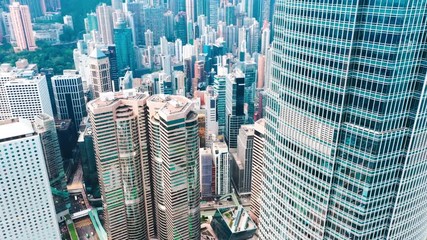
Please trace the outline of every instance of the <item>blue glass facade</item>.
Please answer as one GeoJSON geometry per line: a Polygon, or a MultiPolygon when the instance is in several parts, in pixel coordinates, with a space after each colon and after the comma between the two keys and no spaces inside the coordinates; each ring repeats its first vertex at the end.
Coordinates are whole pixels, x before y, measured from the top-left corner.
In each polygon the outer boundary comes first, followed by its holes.
{"type": "Polygon", "coordinates": [[[426,73],[426,1],[374,0],[286,1],[282,0],[275,3],[273,48],[271,62],[271,73],[267,90],[265,166],[264,172],[260,235],[265,239],[423,239],[427,238],[426,223],[426,157],[426,113],[424,88],[426,73]]]}

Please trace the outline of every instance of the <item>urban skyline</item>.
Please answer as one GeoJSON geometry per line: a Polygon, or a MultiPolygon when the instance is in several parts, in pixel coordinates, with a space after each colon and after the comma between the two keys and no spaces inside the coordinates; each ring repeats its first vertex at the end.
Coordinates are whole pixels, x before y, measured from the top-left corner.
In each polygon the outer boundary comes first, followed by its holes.
{"type": "Polygon", "coordinates": [[[427,2],[423,0],[358,1],[240,0],[152,0],[122,1],[78,0],[73,3],[55,0],[0,1],[0,184],[0,233],[2,239],[34,239],[93,240],[158,239],[165,240],[210,239],[260,240],[293,239],[405,239],[425,240],[427,236],[427,173],[426,102],[427,2]]]}

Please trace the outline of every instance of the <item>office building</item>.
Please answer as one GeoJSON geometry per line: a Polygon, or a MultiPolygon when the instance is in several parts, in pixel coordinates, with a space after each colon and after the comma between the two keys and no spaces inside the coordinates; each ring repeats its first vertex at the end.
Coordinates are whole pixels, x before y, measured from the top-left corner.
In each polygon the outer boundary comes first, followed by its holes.
{"type": "Polygon", "coordinates": [[[88,117],[85,117],[82,122],[83,126],[81,125],[83,128],[79,135],[78,142],[79,151],[80,151],[82,169],[83,173],[83,178],[86,192],[91,195],[95,198],[101,198],[99,186],[98,175],[96,167],[96,162],[95,153],[93,145],[94,145],[92,134],[92,128],[89,121],[88,117]]]}
{"type": "Polygon", "coordinates": [[[210,146],[209,140],[209,136],[214,135],[218,135],[218,124],[216,116],[217,112],[217,106],[218,96],[214,94],[214,89],[212,86],[208,86],[206,90],[204,95],[206,114],[206,128],[205,132],[206,146],[210,146]]]}
{"type": "Polygon", "coordinates": [[[237,150],[233,156],[233,160],[231,164],[232,170],[232,178],[235,189],[239,195],[250,194],[251,190],[252,176],[253,154],[254,136],[254,125],[242,125],[239,130],[239,134],[237,138],[237,150]]]}
{"type": "Polygon", "coordinates": [[[369,1],[359,2],[348,1],[338,5],[332,2],[301,4],[295,1],[278,0],[275,4],[274,36],[271,61],[271,70],[266,90],[267,94],[264,160],[265,165],[260,222],[260,239],[423,239],[427,238],[426,158],[427,144],[425,133],[426,70],[425,27],[427,14],[424,2],[418,1],[408,3],[400,1],[388,2],[369,1]],[[324,13],[310,12],[314,8],[323,8],[324,13]]]}
{"type": "Polygon", "coordinates": [[[253,216],[255,222],[259,223],[259,220],[261,204],[262,182],[264,166],[264,146],[265,142],[264,138],[265,128],[265,119],[260,119],[254,123],[254,129],[253,152],[252,166],[251,173],[252,176],[251,181],[251,201],[250,210],[253,216]]]}
{"type": "Polygon", "coordinates": [[[212,196],[213,184],[213,160],[212,153],[210,148],[201,148],[200,151],[200,186],[201,198],[210,197],[212,196]]]}
{"type": "Polygon", "coordinates": [[[216,114],[216,120],[218,123],[218,135],[224,135],[226,131],[225,132],[226,122],[226,77],[227,71],[226,69],[221,67],[219,70],[218,75],[214,76],[214,93],[217,97],[216,114]]]}
{"type": "Polygon", "coordinates": [[[158,238],[163,239],[200,239],[200,208],[199,149],[198,126],[197,113],[194,112],[194,105],[191,101],[184,97],[175,95],[170,96],[160,95],[154,95],[147,100],[149,125],[154,188],[154,193],[156,205],[157,225],[158,238]]]}
{"type": "Polygon", "coordinates": [[[114,39],[116,47],[117,66],[119,75],[119,77],[123,77],[127,71],[134,71],[136,68],[136,63],[132,33],[131,29],[126,27],[126,23],[123,19],[119,19],[114,30],[114,39]]]}
{"type": "Polygon", "coordinates": [[[64,159],[63,163],[65,175],[66,175],[67,179],[71,179],[78,162],[75,160],[79,160],[76,155],[75,148],[77,144],[78,137],[75,126],[71,119],[55,119],[55,125],[56,129],[62,157],[64,159]]]}
{"type": "MultiPolygon", "coordinates": [[[[186,13],[184,12],[179,12],[175,17],[175,36],[176,38],[181,40],[183,44],[183,45],[187,44],[187,30],[186,13]]],[[[191,31],[192,31],[192,29],[188,30],[191,31]]]]}
{"type": "Polygon", "coordinates": [[[77,132],[82,119],[87,115],[85,99],[81,77],[76,70],[64,70],[63,75],[56,75],[51,78],[54,96],[57,115],[58,119],[72,119],[77,132]]]}
{"type": "Polygon", "coordinates": [[[257,82],[258,72],[258,68],[257,63],[253,60],[249,60],[236,64],[238,69],[239,68],[244,74],[245,79],[244,80],[245,87],[244,94],[244,105],[245,123],[250,124],[254,124],[255,104],[254,97],[255,97],[257,82]]]}
{"type": "Polygon", "coordinates": [[[113,26],[114,28],[113,21],[112,8],[104,3],[96,7],[96,12],[98,24],[98,30],[101,36],[102,42],[105,44],[109,45],[114,43],[113,34],[113,26]]]}
{"type": "Polygon", "coordinates": [[[215,140],[212,144],[212,150],[214,169],[214,195],[223,195],[227,194],[231,192],[231,175],[229,155],[227,143],[215,140]]]}
{"type": "Polygon", "coordinates": [[[30,79],[22,78],[17,78],[9,81],[4,84],[4,89],[9,105],[10,109],[10,113],[12,117],[20,117],[28,120],[33,121],[35,116],[42,113],[48,114],[49,116],[53,116],[46,79],[46,77],[42,75],[37,75],[30,79]]]}
{"type": "Polygon", "coordinates": [[[240,69],[236,69],[231,73],[226,76],[226,100],[225,123],[225,139],[228,144],[228,148],[237,148],[237,136],[239,132],[240,126],[245,123],[244,103],[245,89],[245,75],[240,69]]]}
{"type": "Polygon", "coordinates": [[[93,92],[93,97],[98,98],[102,92],[109,92],[113,90],[113,86],[112,81],[110,75],[110,63],[108,58],[99,48],[95,48],[89,56],[89,65],[91,81],[93,92]]]}
{"type": "MultiPolygon", "coordinates": [[[[147,29],[145,27],[144,2],[128,2],[126,3],[125,3],[128,13],[128,17],[130,20],[132,30],[133,34],[134,40],[135,45],[140,46],[146,45],[145,44],[144,34],[147,29]]],[[[153,32],[156,29],[152,29],[153,32]]]]}
{"type": "Polygon", "coordinates": [[[152,200],[150,166],[147,146],[149,142],[146,136],[145,111],[147,95],[130,91],[124,91],[119,93],[101,93],[100,97],[88,103],[89,116],[93,139],[99,182],[101,190],[105,219],[105,228],[110,239],[147,239],[155,236],[154,208],[152,200]]]}
{"type": "Polygon", "coordinates": [[[173,42],[175,39],[174,21],[174,17],[173,12],[169,10],[170,11],[165,12],[163,16],[165,28],[165,35],[166,39],[170,42],[173,42]]]}
{"type": "Polygon", "coordinates": [[[40,69],[40,74],[45,75],[49,93],[49,97],[52,109],[53,115],[54,116],[56,116],[57,113],[56,110],[55,100],[53,90],[51,78],[54,76],[54,72],[53,68],[44,68],[40,69]]]}
{"type": "Polygon", "coordinates": [[[42,147],[39,135],[35,132],[31,123],[29,120],[13,118],[14,119],[0,121],[0,164],[4,172],[0,176],[0,186],[2,190],[0,197],[0,208],[2,213],[0,217],[0,229],[2,229],[2,239],[16,239],[20,240],[33,239],[59,239],[61,238],[52,195],[42,147]]]}
{"type": "Polygon", "coordinates": [[[64,172],[63,163],[54,119],[50,116],[46,114],[39,114],[34,117],[34,127],[35,131],[40,137],[43,152],[52,193],[57,217],[58,222],[62,222],[66,220],[66,215],[69,214],[70,202],[66,179],[64,172]]]}
{"type": "Polygon", "coordinates": [[[37,46],[36,47],[35,39],[33,33],[33,28],[31,22],[31,18],[30,11],[28,5],[20,5],[19,2],[14,2],[9,6],[10,16],[10,21],[12,26],[14,38],[15,42],[13,44],[15,53],[26,50],[32,51],[36,50],[37,46]]]}

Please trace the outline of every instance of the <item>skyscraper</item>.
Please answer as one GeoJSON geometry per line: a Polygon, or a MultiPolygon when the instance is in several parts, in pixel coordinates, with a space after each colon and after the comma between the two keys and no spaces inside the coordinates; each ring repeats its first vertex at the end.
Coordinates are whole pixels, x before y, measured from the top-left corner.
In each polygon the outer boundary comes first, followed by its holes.
{"type": "MultiPolygon", "coordinates": [[[[29,7],[30,16],[33,18],[37,18],[38,17],[43,16],[46,10],[45,7],[42,7],[42,1],[40,0],[18,0],[15,2],[18,2],[23,5],[25,5],[29,7]]],[[[44,3],[43,4],[44,6],[44,3]]],[[[31,21],[31,18],[30,19],[31,21]]]]}
{"type": "Polygon", "coordinates": [[[14,48],[15,52],[26,50],[33,51],[38,47],[36,45],[31,22],[31,17],[29,9],[27,5],[21,5],[17,2],[13,2],[9,7],[10,13],[10,17],[14,34],[15,40],[16,42],[14,48]]]}
{"type": "Polygon", "coordinates": [[[87,18],[87,22],[86,30],[88,33],[94,30],[97,31],[98,31],[98,21],[96,13],[92,13],[87,13],[87,17],[86,16],[85,23],[87,18]]]}
{"type": "Polygon", "coordinates": [[[242,125],[239,130],[239,134],[237,138],[237,152],[233,155],[232,169],[233,181],[235,188],[239,195],[243,194],[247,194],[251,192],[252,174],[253,151],[254,145],[254,125],[242,125]]]}
{"type": "Polygon", "coordinates": [[[117,65],[118,69],[119,77],[123,77],[127,70],[132,71],[136,70],[136,63],[132,33],[131,29],[126,27],[126,23],[123,19],[119,19],[117,24],[114,30],[114,39],[116,47],[117,65]]]}
{"type": "Polygon", "coordinates": [[[274,36],[267,92],[265,147],[265,164],[260,222],[260,237],[264,239],[423,239],[427,237],[426,159],[427,143],[425,139],[426,125],[426,63],[426,1],[357,1],[328,2],[309,1],[303,2],[278,0],[275,5],[274,36]],[[315,8],[322,8],[322,13],[318,12],[315,8]]]}
{"type": "Polygon", "coordinates": [[[20,117],[29,120],[33,121],[35,116],[41,113],[49,114],[49,116],[53,116],[46,79],[45,75],[37,75],[31,79],[19,78],[11,80],[5,83],[4,88],[7,99],[9,103],[10,111],[12,117],[20,117]]]}
{"type": "Polygon", "coordinates": [[[214,76],[214,93],[217,97],[216,116],[216,120],[218,123],[218,135],[223,135],[225,134],[226,122],[225,117],[226,119],[226,76],[227,72],[226,68],[222,67],[218,67],[218,75],[214,76]]]}
{"type": "Polygon", "coordinates": [[[264,141],[265,123],[265,119],[260,119],[254,123],[254,129],[253,155],[251,174],[251,208],[250,206],[251,212],[255,218],[254,221],[258,222],[259,217],[260,213],[261,203],[262,183],[264,164],[264,141]]]}
{"type": "Polygon", "coordinates": [[[187,44],[187,30],[186,13],[184,12],[179,12],[175,17],[175,34],[176,38],[180,39],[184,45],[187,44]]]}
{"type": "Polygon", "coordinates": [[[29,120],[19,119],[14,118],[8,120],[0,121],[0,165],[3,169],[0,178],[0,186],[2,190],[0,197],[0,229],[2,229],[2,239],[60,239],[60,233],[56,217],[55,208],[52,195],[42,147],[40,140],[40,136],[35,132],[31,123],[29,120]]]}
{"type": "Polygon", "coordinates": [[[230,158],[227,145],[225,142],[216,141],[212,143],[212,150],[214,169],[214,180],[213,178],[214,184],[214,195],[222,195],[227,194],[231,192],[231,179],[230,162],[230,158]]]}
{"type": "Polygon", "coordinates": [[[231,73],[227,75],[226,80],[226,94],[225,117],[225,139],[227,143],[229,148],[237,148],[237,138],[239,131],[241,125],[245,123],[244,105],[245,85],[245,74],[239,69],[237,69],[231,73]]]}
{"type": "Polygon", "coordinates": [[[100,97],[88,103],[89,117],[92,130],[94,147],[105,217],[105,228],[110,239],[145,239],[155,236],[155,229],[153,217],[154,208],[151,193],[148,150],[147,145],[149,143],[146,137],[145,111],[147,95],[126,91],[119,93],[101,93],[100,97]]]}
{"type": "Polygon", "coordinates": [[[213,162],[212,153],[210,148],[201,148],[200,151],[200,185],[201,197],[208,197],[212,196],[212,182],[213,177],[212,172],[213,162]]]}
{"type": "Polygon", "coordinates": [[[69,212],[70,203],[66,179],[64,172],[63,161],[61,154],[60,147],[56,130],[54,118],[46,114],[39,114],[34,117],[34,128],[36,133],[39,134],[46,165],[47,172],[49,179],[58,221],[65,221],[65,217],[69,212]]]}
{"type": "Polygon", "coordinates": [[[170,11],[165,12],[163,16],[165,29],[164,32],[165,32],[165,36],[168,41],[173,42],[175,39],[174,21],[174,17],[173,12],[169,10],[170,11]]]}
{"type": "Polygon", "coordinates": [[[104,3],[96,7],[96,12],[98,24],[98,29],[102,39],[103,44],[112,44],[114,43],[113,34],[113,23],[112,8],[104,3]]]}
{"type": "Polygon", "coordinates": [[[153,174],[154,178],[154,193],[156,205],[157,224],[158,237],[161,239],[200,239],[200,207],[199,209],[200,195],[199,164],[199,149],[198,126],[197,115],[194,111],[193,103],[185,97],[177,96],[154,95],[147,100],[149,125],[149,131],[153,174]]]}
{"type": "Polygon", "coordinates": [[[81,76],[74,70],[64,70],[64,75],[56,75],[51,78],[54,95],[56,110],[59,119],[72,119],[77,132],[82,119],[86,116],[86,107],[81,76]]]}
{"type": "Polygon", "coordinates": [[[196,18],[197,20],[197,16],[195,16],[195,0],[185,0],[186,4],[186,11],[185,9],[187,20],[185,21],[190,22],[192,22],[193,23],[196,18]]]}
{"type": "Polygon", "coordinates": [[[110,75],[110,63],[108,57],[100,50],[97,48],[92,51],[89,57],[89,64],[91,80],[93,87],[93,94],[95,98],[99,97],[101,92],[109,92],[113,90],[113,86],[110,75]]]}

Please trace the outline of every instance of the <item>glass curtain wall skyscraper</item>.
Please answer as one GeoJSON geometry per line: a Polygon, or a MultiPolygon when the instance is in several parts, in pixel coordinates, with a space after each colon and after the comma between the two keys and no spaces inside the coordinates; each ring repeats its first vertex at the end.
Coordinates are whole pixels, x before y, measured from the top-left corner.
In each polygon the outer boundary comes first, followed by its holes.
{"type": "Polygon", "coordinates": [[[319,1],[279,0],[275,2],[274,27],[275,36],[273,43],[270,77],[267,89],[265,148],[265,163],[260,224],[260,238],[265,239],[427,239],[426,160],[426,96],[425,92],[426,74],[426,1],[391,0],[387,1],[347,0],[319,1]]]}

